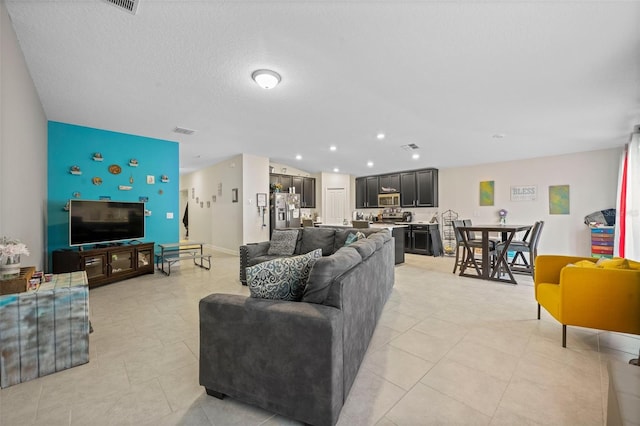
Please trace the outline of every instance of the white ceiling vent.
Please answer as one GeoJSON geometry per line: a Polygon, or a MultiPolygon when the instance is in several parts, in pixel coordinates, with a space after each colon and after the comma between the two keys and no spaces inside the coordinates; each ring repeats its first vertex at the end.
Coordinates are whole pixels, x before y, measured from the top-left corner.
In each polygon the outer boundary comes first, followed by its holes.
{"type": "Polygon", "coordinates": [[[411,151],[419,149],[419,148],[416,144],[413,143],[409,144],[403,145],[400,147],[407,151],[411,151]]]}
{"type": "Polygon", "coordinates": [[[191,135],[195,133],[195,130],[180,127],[176,127],[173,131],[176,133],[184,134],[187,135],[191,135]]]}
{"type": "Polygon", "coordinates": [[[106,2],[128,12],[134,15],[136,14],[140,0],[102,0],[106,2]]]}

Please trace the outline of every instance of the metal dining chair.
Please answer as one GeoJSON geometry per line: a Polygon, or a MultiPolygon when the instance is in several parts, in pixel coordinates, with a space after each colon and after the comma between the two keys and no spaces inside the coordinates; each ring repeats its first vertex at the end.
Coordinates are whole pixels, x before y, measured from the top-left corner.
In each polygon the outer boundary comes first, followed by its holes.
{"type": "MultiPolygon", "coordinates": [[[[471,220],[467,219],[468,220],[453,220],[452,224],[456,241],[456,247],[454,268],[452,273],[456,273],[457,268],[466,263],[468,268],[471,264],[470,259],[467,258],[468,253],[465,248],[461,232],[458,228],[462,226],[471,226],[471,220]]],[[[482,248],[482,240],[476,239],[475,232],[471,231],[468,234],[468,243],[471,248],[475,250],[477,248],[482,248]]],[[[490,241],[489,250],[489,254],[491,257],[491,262],[492,266],[495,258],[495,243],[490,241]]]]}
{"type": "MultiPolygon", "coordinates": [[[[533,226],[528,240],[514,240],[508,245],[508,250],[515,252],[514,256],[509,265],[513,273],[514,272],[528,274],[533,276],[534,272],[535,258],[537,255],[537,246],[539,242],[541,233],[544,226],[544,221],[537,221],[533,226]],[[528,253],[528,259],[525,257],[525,253],[528,253]]],[[[505,247],[505,243],[499,243],[496,247],[496,249],[499,253],[503,251],[505,247]]]]}
{"type": "Polygon", "coordinates": [[[368,220],[353,220],[352,223],[353,228],[369,228],[370,226],[370,224],[368,220]]]}

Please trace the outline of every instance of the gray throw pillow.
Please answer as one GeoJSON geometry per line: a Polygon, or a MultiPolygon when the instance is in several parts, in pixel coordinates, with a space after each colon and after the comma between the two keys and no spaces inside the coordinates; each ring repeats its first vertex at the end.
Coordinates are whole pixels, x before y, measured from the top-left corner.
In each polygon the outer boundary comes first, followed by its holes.
{"type": "Polygon", "coordinates": [[[321,248],[303,255],[286,258],[280,258],[261,263],[251,267],[246,268],[247,284],[250,291],[251,297],[258,298],[297,301],[301,301],[309,276],[309,274],[313,266],[322,255],[321,248]]]}
{"type": "Polygon", "coordinates": [[[272,255],[290,256],[294,254],[298,237],[299,230],[274,230],[272,236],[267,254],[272,255]]]}

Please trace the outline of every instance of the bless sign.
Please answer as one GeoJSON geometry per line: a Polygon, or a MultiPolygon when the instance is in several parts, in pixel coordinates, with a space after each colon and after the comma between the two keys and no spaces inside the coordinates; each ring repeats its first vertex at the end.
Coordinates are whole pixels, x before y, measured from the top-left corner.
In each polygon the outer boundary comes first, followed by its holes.
{"type": "Polygon", "coordinates": [[[529,201],[537,199],[537,185],[524,185],[522,186],[511,186],[510,191],[510,201],[529,201]]]}

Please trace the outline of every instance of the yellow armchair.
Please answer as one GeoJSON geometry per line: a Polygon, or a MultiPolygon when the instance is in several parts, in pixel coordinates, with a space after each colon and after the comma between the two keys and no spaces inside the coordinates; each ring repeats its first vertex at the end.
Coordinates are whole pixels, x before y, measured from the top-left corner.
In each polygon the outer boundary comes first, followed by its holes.
{"type": "Polygon", "coordinates": [[[610,261],[608,268],[595,267],[597,259],[593,258],[551,255],[538,255],[535,261],[535,274],[534,278],[535,296],[538,306],[538,319],[540,319],[540,305],[563,325],[562,344],[566,348],[566,326],[570,325],[633,334],[640,334],[640,262],[626,260],[610,261]],[[621,262],[627,265],[629,269],[621,269],[615,264],[621,262]],[[583,266],[566,266],[570,264],[583,266]]]}

